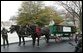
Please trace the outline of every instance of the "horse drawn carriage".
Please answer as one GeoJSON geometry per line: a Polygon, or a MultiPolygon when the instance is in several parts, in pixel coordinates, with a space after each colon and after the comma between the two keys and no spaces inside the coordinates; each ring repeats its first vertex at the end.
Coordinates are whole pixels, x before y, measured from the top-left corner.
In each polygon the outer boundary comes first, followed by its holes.
{"type": "MultiPolygon", "coordinates": [[[[75,33],[75,27],[71,26],[65,26],[57,25],[53,25],[55,26],[50,27],[52,26],[46,27],[42,27],[41,31],[42,29],[41,34],[41,36],[45,35],[46,41],[47,44],[49,41],[49,39],[56,39],[56,35],[59,34],[61,35],[58,37],[70,37],[71,34],[75,33]],[[51,36],[51,34],[54,34],[54,36],[51,36]],[[66,36],[66,34],[67,34],[67,35],[66,36]]],[[[33,42],[33,46],[35,43],[35,38],[36,40],[35,31],[35,27],[37,26],[33,25],[29,26],[31,27],[22,27],[21,25],[21,27],[17,25],[12,25],[10,28],[11,33],[15,31],[17,32],[19,39],[19,46],[21,43],[21,37],[23,39],[23,43],[25,46],[25,42],[24,37],[27,37],[31,35],[33,42]],[[26,30],[25,31],[25,29],[26,29],[26,30]]],[[[37,37],[38,39],[38,46],[39,44],[39,37],[37,37]]]]}
{"type": "Polygon", "coordinates": [[[50,39],[56,39],[57,35],[59,38],[64,37],[68,37],[70,40],[70,37],[73,38],[73,35],[75,32],[76,31],[74,26],[70,26],[58,25],[54,25],[50,26],[50,33],[54,35],[50,35],[50,39]]]}

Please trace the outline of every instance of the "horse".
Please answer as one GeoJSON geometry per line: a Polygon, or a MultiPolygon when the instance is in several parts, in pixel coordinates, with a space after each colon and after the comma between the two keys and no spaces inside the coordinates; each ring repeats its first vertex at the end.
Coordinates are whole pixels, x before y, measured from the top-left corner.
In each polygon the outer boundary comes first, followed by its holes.
{"type": "MultiPolygon", "coordinates": [[[[19,45],[21,45],[21,37],[23,41],[23,45],[25,45],[25,41],[24,37],[27,37],[31,35],[33,47],[35,46],[36,37],[37,39],[38,37],[37,42],[37,46],[39,46],[39,37],[35,35],[37,35],[35,32],[36,26],[35,25],[31,25],[27,27],[23,27],[18,25],[13,25],[10,27],[10,31],[12,34],[15,30],[19,38],[19,45]]],[[[49,31],[50,33],[49,28],[45,27],[42,27],[41,30],[41,35],[39,36],[44,36],[45,35],[47,45],[49,42],[49,38],[50,34],[49,31]]]]}
{"type": "Polygon", "coordinates": [[[49,37],[51,36],[49,27],[43,27],[42,26],[41,31],[42,36],[45,35],[46,42],[48,45],[49,41],[49,37]]]}
{"type": "Polygon", "coordinates": [[[34,48],[36,39],[37,37],[37,46],[39,46],[39,41],[42,35],[43,37],[45,35],[47,45],[49,42],[50,31],[48,27],[39,27],[41,28],[40,33],[40,35],[38,35],[39,33],[37,35],[36,30],[37,25],[33,24],[29,24],[31,25],[28,25],[28,28],[26,27],[28,30],[26,31],[29,31],[31,35],[33,43],[32,41],[32,43],[34,48]]]}
{"type": "Polygon", "coordinates": [[[45,27],[41,27],[40,35],[38,35],[39,33],[37,35],[36,31],[36,27],[38,26],[32,25],[29,27],[33,30],[31,30],[32,32],[32,36],[31,36],[33,40],[33,48],[35,45],[36,37],[37,39],[37,46],[39,46],[39,41],[42,35],[43,37],[45,35],[47,45],[49,43],[49,39],[50,33],[49,28],[45,27]]]}
{"type": "Polygon", "coordinates": [[[25,41],[24,37],[26,37],[30,36],[29,33],[29,32],[28,30],[25,34],[26,29],[25,31],[26,28],[23,27],[18,25],[12,25],[10,28],[10,33],[12,33],[16,31],[17,34],[19,38],[19,47],[21,44],[21,37],[23,41],[23,45],[25,45],[25,41]]]}

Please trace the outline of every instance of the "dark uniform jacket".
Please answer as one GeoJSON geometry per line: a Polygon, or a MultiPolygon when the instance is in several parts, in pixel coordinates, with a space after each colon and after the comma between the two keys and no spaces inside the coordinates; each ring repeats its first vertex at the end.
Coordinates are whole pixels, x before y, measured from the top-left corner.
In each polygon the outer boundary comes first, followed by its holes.
{"type": "Polygon", "coordinates": [[[2,37],[5,36],[7,36],[8,30],[5,29],[1,31],[2,37]]]}

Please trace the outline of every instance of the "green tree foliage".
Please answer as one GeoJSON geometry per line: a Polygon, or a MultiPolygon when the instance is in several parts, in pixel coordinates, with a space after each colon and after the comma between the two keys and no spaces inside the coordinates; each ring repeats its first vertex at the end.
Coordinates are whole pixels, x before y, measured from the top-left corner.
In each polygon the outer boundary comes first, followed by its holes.
{"type": "Polygon", "coordinates": [[[30,23],[33,22],[39,25],[40,26],[48,25],[51,17],[53,20],[56,20],[54,21],[58,24],[62,22],[63,21],[61,17],[57,14],[57,12],[50,7],[41,8],[43,7],[41,6],[45,7],[44,6],[42,3],[42,1],[24,1],[21,6],[21,7],[18,12],[17,20],[17,24],[21,25],[25,25],[30,23]]]}
{"type": "Polygon", "coordinates": [[[34,22],[35,18],[35,14],[36,16],[38,12],[42,6],[42,1],[23,1],[22,5],[21,6],[21,7],[18,12],[18,14],[17,18],[18,16],[17,20],[17,24],[21,25],[25,25],[31,22],[34,22]]]}
{"type": "Polygon", "coordinates": [[[49,24],[50,19],[53,19],[57,25],[58,24],[60,23],[64,20],[57,14],[57,12],[50,7],[46,7],[46,8],[41,10],[38,14],[38,20],[37,18],[36,22],[41,22],[41,25],[45,25],[49,24]]]}

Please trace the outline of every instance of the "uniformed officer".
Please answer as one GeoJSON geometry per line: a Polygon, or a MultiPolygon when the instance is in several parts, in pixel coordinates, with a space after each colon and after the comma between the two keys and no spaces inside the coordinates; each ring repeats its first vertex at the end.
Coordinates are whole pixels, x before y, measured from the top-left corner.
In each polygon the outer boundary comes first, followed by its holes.
{"type": "Polygon", "coordinates": [[[9,45],[8,40],[8,34],[6,33],[10,32],[6,29],[4,27],[1,32],[3,41],[3,45],[5,46],[5,40],[7,43],[7,45],[9,45]]]}

